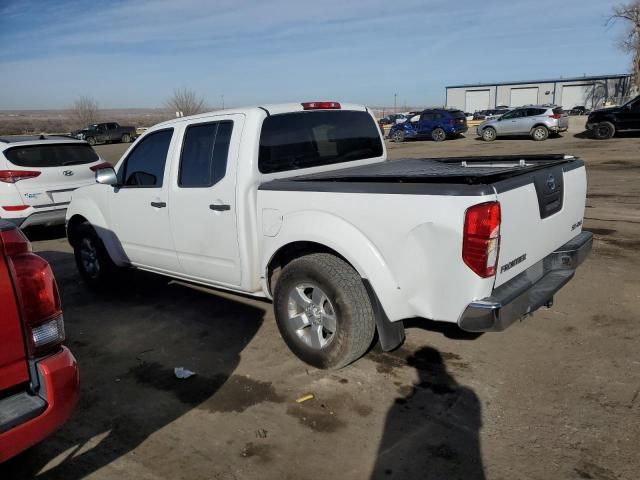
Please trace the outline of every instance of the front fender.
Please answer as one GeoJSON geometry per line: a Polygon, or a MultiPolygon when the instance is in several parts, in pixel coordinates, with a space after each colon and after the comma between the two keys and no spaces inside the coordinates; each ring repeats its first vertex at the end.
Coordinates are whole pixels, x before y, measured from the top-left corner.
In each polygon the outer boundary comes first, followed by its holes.
{"type": "Polygon", "coordinates": [[[320,211],[305,210],[284,217],[281,228],[275,237],[263,236],[263,251],[261,263],[261,270],[266,279],[266,274],[270,261],[281,248],[296,242],[312,242],[320,244],[333,250],[343,257],[354,267],[361,277],[368,280],[389,319],[393,321],[407,318],[409,314],[406,302],[403,302],[397,280],[381,253],[369,239],[358,228],[334,214],[320,211]]]}
{"type": "Polygon", "coordinates": [[[91,186],[81,188],[73,192],[72,200],[67,209],[66,218],[67,226],[74,217],[82,217],[88,221],[102,241],[106,249],[114,263],[119,266],[125,266],[130,264],[129,260],[125,253],[119,240],[114,232],[110,229],[107,218],[107,200],[104,194],[109,186],[96,184],[91,186]]]}

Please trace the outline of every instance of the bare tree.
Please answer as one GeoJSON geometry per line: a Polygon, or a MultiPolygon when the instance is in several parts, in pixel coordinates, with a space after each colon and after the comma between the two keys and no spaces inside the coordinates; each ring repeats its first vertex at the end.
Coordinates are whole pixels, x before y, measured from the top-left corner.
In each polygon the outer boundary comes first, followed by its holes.
{"type": "Polygon", "coordinates": [[[192,115],[204,112],[207,109],[204,98],[200,96],[194,91],[185,87],[181,89],[176,89],[172,97],[165,101],[165,107],[171,111],[186,116],[192,115]]]}
{"type": "Polygon", "coordinates": [[[632,56],[632,70],[633,80],[636,90],[640,90],[640,0],[631,0],[626,3],[621,3],[614,7],[612,15],[609,18],[607,23],[611,24],[618,21],[622,21],[627,27],[623,38],[621,39],[620,46],[624,51],[629,52],[632,56]]]}
{"type": "Polygon", "coordinates": [[[97,101],[90,97],[83,95],[76,99],[71,109],[71,113],[74,123],[77,123],[81,127],[97,122],[99,114],[99,106],[97,101]]]}

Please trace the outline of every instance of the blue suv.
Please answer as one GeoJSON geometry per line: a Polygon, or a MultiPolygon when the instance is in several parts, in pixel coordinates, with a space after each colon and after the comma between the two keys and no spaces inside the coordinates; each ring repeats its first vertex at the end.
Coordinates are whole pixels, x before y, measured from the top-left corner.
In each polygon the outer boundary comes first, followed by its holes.
{"type": "Polygon", "coordinates": [[[449,138],[454,138],[459,135],[466,132],[468,129],[465,113],[459,110],[435,109],[428,109],[402,123],[393,125],[389,132],[389,138],[395,142],[401,142],[407,139],[413,139],[430,138],[435,141],[443,141],[449,138]]]}

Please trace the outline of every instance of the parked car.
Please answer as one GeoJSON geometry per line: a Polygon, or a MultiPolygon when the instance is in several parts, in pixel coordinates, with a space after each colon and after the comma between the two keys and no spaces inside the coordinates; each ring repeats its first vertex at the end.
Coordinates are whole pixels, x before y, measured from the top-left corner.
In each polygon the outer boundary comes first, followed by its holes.
{"type": "Polygon", "coordinates": [[[617,132],[626,131],[640,131],[640,95],[621,106],[604,108],[591,112],[588,117],[586,127],[596,139],[608,139],[613,137],[617,132]]]}
{"type": "Polygon", "coordinates": [[[382,125],[391,125],[402,122],[406,120],[406,116],[405,115],[400,113],[401,114],[394,114],[388,115],[379,120],[379,124],[382,125]]]}
{"type": "Polygon", "coordinates": [[[72,413],[79,395],[79,375],[75,358],[64,345],[64,323],[58,290],[52,270],[46,261],[31,251],[31,247],[25,236],[12,224],[0,220],[0,302],[2,310],[0,321],[0,461],[1,463],[39,442],[63,425],[72,413]]]}
{"type": "Polygon", "coordinates": [[[428,109],[411,118],[411,120],[403,123],[394,125],[389,132],[389,138],[395,142],[402,142],[406,139],[419,139],[430,138],[435,141],[442,141],[448,138],[453,138],[468,131],[467,122],[464,112],[458,110],[436,109],[428,109]]]}
{"type": "MultiPolygon", "coordinates": [[[[339,368],[361,357],[370,347],[376,330],[383,350],[395,349],[404,339],[403,319],[419,317],[456,324],[466,331],[496,331],[553,300],[553,295],[570,279],[591,248],[592,235],[581,231],[586,191],[586,176],[583,161],[562,155],[433,159],[407,159],[387,162],[386,149],[373,116],[362,106],[332,102],[309,102],[220,111],[164,122],[149,129],[113,168],[96,171],[97,184],[77,190],[67,211],[68,235],[82,279],[99,292],[125,268],[139,268],[207,286],[273,300],[277,324],[286,343],[298,357],[317,368],[339,368]]],[[[456,112],[446,112],[446,117],[458,124],[456,112]]]]}
{"type": "Polygon", "coordinates": [[[586,115],[591,112],[584,106],[575,106],[567,113],[572,116],[577,116],[586,115]]]}
{"type": "Polygon", "coordinates": [[[477,127],[477,133],[484,141],[492,141],[501,136],[515,136],[530,135],[534,140],[539,141],[546,140],[551,133],[556,134],[568,130],[568,117],[561,107],[555,106],[537,105],[523,107],[517,108],[492,120],[486,120],[477,127]]]}
{"type": "Polygon", "coordinates": [[[474,113],[473,120],[490,120],[498,117],[510,111],[508,108],[495,108],[497,109],[482,110],[474,113]]]}
{"type": "Polygon", "coordinates": [[[131,126],[121,126],[115,122],[92,124],[82,129],[72,133],[75,138],[86,141],[91,145],[106,143],[128,143],[133,141],[138,136],[137,129],[131,126]]]}
{"type": "Polygon", "coordinates": [[[94,171],[111,165],[100,159],[92,147],[85,142],[62,136],[30,136],[0,137],[0,218],[11,222],[23,228],[34,225],[64,224],[66,207],[71,199],[72,192],[77,188],[95,183],[94,171]]]}

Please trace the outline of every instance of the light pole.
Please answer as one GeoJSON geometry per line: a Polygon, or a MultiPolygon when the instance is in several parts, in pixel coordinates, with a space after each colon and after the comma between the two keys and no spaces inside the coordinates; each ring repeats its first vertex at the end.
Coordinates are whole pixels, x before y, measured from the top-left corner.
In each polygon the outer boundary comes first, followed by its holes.
{"type": "Polygon", "coordinates": [[[222,105],[222,110],[226,109],[225,108],[224,95],[221,95],[222,105]]]}
{"type": "Polygon", "coordinates": [[[397,113],[397,93],[394,93],[394,113],[397,113]]]}

